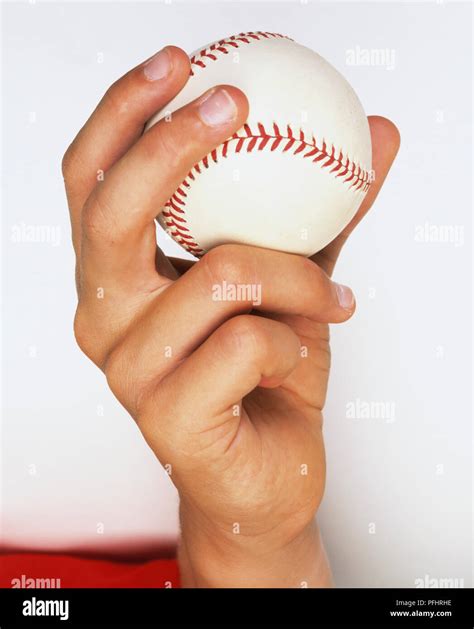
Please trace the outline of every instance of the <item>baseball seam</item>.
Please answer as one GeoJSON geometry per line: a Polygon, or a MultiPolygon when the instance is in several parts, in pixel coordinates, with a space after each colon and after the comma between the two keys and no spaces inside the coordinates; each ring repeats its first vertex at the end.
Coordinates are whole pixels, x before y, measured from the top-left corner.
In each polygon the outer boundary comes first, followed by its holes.
{"type": "MultiPolygon", "coordinates": [[[[314,135],[307,137],[302,129],[295,130],[289,125],[285,125],[285,132],[281,132],[277,123],[272,124],[272,133],[267,132],[263,123],[258,122],[255,130],[248,123],[218,147],[195,164],[176,191],[167,202],[161,214],[165,223],[167,233],[186,250],[198,258],[206,252],[195,240],[188,229],[185,210],[187,194],[193,180],[213,163],[218,163],[219,159],[226,158],[231,150],[235,153],[267,150],[274,151],[279,148],[283,153],[291,151],[294,156],[300,154],[303,158],[310,158],[313,163],[333,174],[335,178],[344,177],[343,181],[350,189],[366,192],[370,186],[369,173],[358,164],[343,155],[342,151],[322,139],[319,145],[314,135]]],[[[279,33],[259,32],[242,33],[223,39],[200,51],[191,57],[191,76],[195,75],[194,66],[204,69],[209,61],[217,61],[219,56],[243,45],[270,38],[290,38],[279,33]]]]}
{"type": "Polygon", "coordinates": [[[276,33],[260,32],[253,32],[243,33],[220,40],[208,47],[201,50],[190,58],[191,66],[190,75],[193,76],[195,72],[193,66],[205,68],[208,61],[217,61],[219,54],[228,54],[234,49],[238,48],[243,44],[249,44],[262,39],[275,38],[284,38],[292,40],[288,37],[284,35],[276,33]]]}
{"type": "Polygon", "coordinates": [[[343,183],[348,185],[349,189],[366,192],[370,186],[369,173],[347,157],[323,139],[319,145],[313,134],[309,139],[301,129],[295,132],[290,125],[286,125],[284,133],[275,122],[272,126],[272,133],[267,132],[263,123],[257,123],[257,129],[253,129],[247,123],[237,132],[197,163],[193,167],[176,191],[167,202],[162,213],[168,232],[181,246],[198,257],[205,252],[193,238],[187,225],[185,209],[188,189],[197,176],[210,167],[211,163],[218,163],[219,159],[227,157],[230,151],[236,153],[268,150],[273,151],[279,149],[284,153],[289,151],[294,155],[298,155],[315,163],[322,169],[326,169],[337,178],[344,178],[343,183]]]}

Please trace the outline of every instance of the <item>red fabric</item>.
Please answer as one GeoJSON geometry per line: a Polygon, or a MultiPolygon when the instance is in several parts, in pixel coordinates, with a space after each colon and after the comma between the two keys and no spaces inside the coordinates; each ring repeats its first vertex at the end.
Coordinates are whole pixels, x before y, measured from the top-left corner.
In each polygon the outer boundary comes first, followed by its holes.
{"type": "Polygon", "coordinates": [[[180,587],[179,571],[176,559],[159,559],[136,563],[130,563],[98,559],[85,558],[68,555],[37,553],[15,553],[0,555],[0,588],[11,588],[15,583],[17,587],[34,587],[31,581],[27,584],[26,579],[60,579],[60,588],[151,588],[180,587]],[[16,581],[11,580],[19,580],[23,583],[18,585],[16,581]]]}

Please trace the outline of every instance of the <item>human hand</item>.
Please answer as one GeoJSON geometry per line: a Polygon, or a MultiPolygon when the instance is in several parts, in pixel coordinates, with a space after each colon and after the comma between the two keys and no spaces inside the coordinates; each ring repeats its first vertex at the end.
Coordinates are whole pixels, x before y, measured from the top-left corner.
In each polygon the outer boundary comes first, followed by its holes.
{"type": "Polygon", "coordinates": [[[193,165],[242,125],[249,109],[245,96],[237,89],[226,85],[203,97],[141,135],[145,122],[183,87],[189,75],[189,62],[185,52],[168,46],[161,56],[130,71],[111,87],[65,154],[63,165],[77,261],[76,279],[79,297],[74,329],[79,346],[106,374],[110,388],[134,419],[159,460],[167,467],[180,495],[182,542],[180,554],[184,582],[190,585],[328,585],[330,573],[313,518],[324,491],[325,471],[322,418],[329,368],[328,323],[344,322],[356,308],[351,290],[335,285],[329,278],[343,242],[372,203],[398,150],[398,134],[392,123],[380,118],[370,118],[376,178],[357,216],[338,238],[311,260],[289,254],[238,245],[219,246],[193,265],[167,259],[156,247],[154,217],[193,165]],[[261,286],[261,301],[213,301],[213,286],[227,284],[261,286]],[[98,181],[97,173],[105,172],[104,181],[98,181]]]}

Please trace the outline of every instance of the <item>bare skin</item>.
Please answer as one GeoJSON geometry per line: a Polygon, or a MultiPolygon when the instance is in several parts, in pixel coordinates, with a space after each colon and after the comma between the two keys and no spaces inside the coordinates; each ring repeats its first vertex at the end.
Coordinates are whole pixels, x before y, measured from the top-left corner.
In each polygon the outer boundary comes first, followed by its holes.
{"type": "Polygon", "coordinates": [[[246,95],[233,86],[219,86],[207,100],[199,99],[176,113],[170,122],[160,122],[143,135],[144,123],[182,88],[189,76],[189,59],[181,49],[169,46],[160,54],[160,78],[152,80],[152,62],[142,63],[112,85],[64,155],[63,168],[77,260],[76,277],[79,299],[74,328],[79,347],[106,375],[111,390],[135,420],[147,442],[162,464],[171,466],[171,478],[180,495],[181,538],[179,556],[183,585],[197,587],[330,587],[331,572],[315,520],[325,487],[325,462],[322,421],[330,364],[328,323],[342,323],[351,317],[356,305],[351,291],[329,279],[344,241],[373,204],[398,150],[399,134],[392,122],[380,117],[369,117],[376,178],[359,212],[342,234],[312,259],[243,245],[226,245],[215,248],[196,263],[167,259],[156,246],[154,217],[193,165],[241,126],[248,115],[246,95]],[[249,302],[213,302],[212,285],[223,283],[262,284],[262,304],[256,308],[249,302]]]}

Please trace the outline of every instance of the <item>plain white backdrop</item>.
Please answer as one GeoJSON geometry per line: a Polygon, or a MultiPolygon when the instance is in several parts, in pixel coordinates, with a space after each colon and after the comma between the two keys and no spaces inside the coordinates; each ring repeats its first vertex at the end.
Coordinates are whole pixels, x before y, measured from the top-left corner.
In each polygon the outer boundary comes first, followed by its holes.
{"type": "MultiPolygon", "coordinates": [[[[285,33],[320,53],[342,72],[356,90],[368,114],[381,114],[395,121],[403,135],[400,153],[374,208],[350,239],[337,266],[335,279],[353,287],[359,307],[352,321],[332,329],[333,366],[325,417],[328,469],[327,488],[319,519],[338,586],[412,587],[427,579],[452,579],[468,588],[472,583],[472,512],[471,347],[472,241],[471,224],[472,130],[471,5],[467,3],[259,2],[37,2],[2,3],[3,111],[3,379],[1,541],[4,548],[55,549],[129,553],[148,552],[174,540],[177,533],[177,499],[169,479],[140,436],[135,424],[110,393],[103,376],[76,348],[71,328],[75,308],[74,263],[60,164],[62,154],[111,82],[169,42],[191,50],[224,36],[251,29],[285,33]]],[[[166,251],[175,255],[182,250],[159,234],[166,251]]]]}

